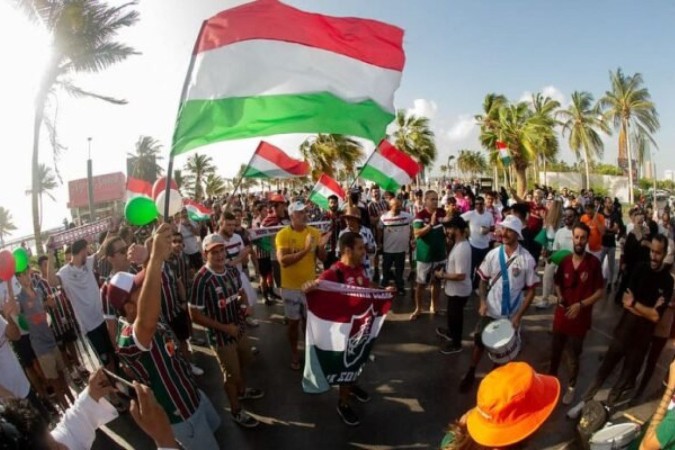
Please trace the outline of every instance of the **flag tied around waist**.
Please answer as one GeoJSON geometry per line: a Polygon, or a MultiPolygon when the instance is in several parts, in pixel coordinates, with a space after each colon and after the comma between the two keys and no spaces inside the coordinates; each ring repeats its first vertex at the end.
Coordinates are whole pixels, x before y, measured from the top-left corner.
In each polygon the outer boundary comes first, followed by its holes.
{"type": "Polygon", "coordinates": [[[385,317],[391,306],[394,293],[384,290],[358,287],[327,281],[320,281],[317,288],[307,293],[307,315],[305,363],[302,386],[305,393],[319,393],[327,391],[331,385],[349,384],[356,381],[383,325],[385,317]]]}

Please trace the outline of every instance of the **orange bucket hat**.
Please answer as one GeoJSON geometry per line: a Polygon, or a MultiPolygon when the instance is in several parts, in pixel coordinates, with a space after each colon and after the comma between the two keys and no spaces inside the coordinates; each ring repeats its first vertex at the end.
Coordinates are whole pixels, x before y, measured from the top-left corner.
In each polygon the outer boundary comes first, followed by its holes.
{"type": "Polygon", "coordinates": [[[528,364],[521,362],[511,362],[490,372],[482,381],[478,390],[476,407],[468,413],[467,426],[470,436],[480,445],[492,447],[504,447],[520,442],[535,432],[551,414],[557,403],[560,393],[560,383],[556,377],[538,374],[528,364]]]}

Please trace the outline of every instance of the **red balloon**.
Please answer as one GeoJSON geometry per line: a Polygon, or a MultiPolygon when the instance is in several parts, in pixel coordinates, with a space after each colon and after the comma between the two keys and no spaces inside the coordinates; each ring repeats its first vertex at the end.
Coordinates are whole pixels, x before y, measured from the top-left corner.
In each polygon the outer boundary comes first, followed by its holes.
{"type": "Polygon", "coordinates": [[[8,250],[0,251],[0,280],[5,282],[11,280],[15,273],[15,260],[12,253],[8,250]]]}
{"type": "MultiPolygon", "coordinates": [[[[162,177],[157,179],[152,188],[152,197],[155,201],[160,192],[166,190],[166,177],[162,177]]],[[[171,182],[171,189],[178,191],[179,188],[175,180],[172,177],[171,182]]]]}

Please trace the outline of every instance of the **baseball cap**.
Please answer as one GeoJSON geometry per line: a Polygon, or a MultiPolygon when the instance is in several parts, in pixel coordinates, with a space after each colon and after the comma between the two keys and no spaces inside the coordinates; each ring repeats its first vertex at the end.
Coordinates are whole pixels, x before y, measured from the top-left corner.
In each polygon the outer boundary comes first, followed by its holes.
{"type": "Polygon", "coordinates": [[[536,373],[529,364],[521,362],[511,362],[490,372],[482,381],[478,390],[476,407],[468,413],[467,428],[472,439],[481,445],[488,447],[506,447],[520,442],[535,432],[546,420],[554,410],[560,394],[560,383],[556,377],[536,373]]]}
{"type": "Polygon", "coordinates": [[[299,200],[296,200],[289,205],[288,210],[289,214],[296,212],[305,211],[306,207],[305,203],[299,200]]]}
{"type": "Polygon", "coordinates": [[[224,238],[219,234],[213,233],[206,236],[203,241],[202,244],[203,251],[207,252],[218,246],[224,246],[225,242],[224,238]]]}
{"type": "Polygon", "coordinates": [[[285,204],[286,202],[286,200],[284,196],[280,194],[274,194],[270,196],[269,203],[281,203],[285,204]]]}
{"type": "Polygon", "coordinates": [[[118,272],[114,274],[108,282],[106,290],[108,301],[115,309],[122,310],[124,304],[128,302],[132,293],[139,289],[142,285],[145,277],[145,272],[144,270],[135,275],[127,272],[118,272]]]}

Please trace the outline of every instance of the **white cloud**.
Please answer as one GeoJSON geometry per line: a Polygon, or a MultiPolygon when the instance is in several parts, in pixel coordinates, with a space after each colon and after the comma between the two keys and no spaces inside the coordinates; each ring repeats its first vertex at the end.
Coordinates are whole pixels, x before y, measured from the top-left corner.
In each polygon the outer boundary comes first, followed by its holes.
{"type": "Polygon", "coordinates": [[[457,120],[452,124],[450,128],[445,134],[451,142],[461,141],[466,139],[472,132],[476,127],[476,122],[473,116],[466,114],[458,116],[457,120]]]}
{"type": "Polygon", "coordinates": [[[436,116],[438,109],[437,103],[433,100],[421,99],[415,99],[413,103],[413,108],[409,109],[408,108],[408,112],[417,116],[423,116],[433,120],[436,116]]]}
{"type": "MultiPolygon", "coordinates": [[[[561,90],[556,87],[552,85],[548,85],[543,87],[539,92],[545,97],[549,97],[554,100],[557,100],[563,108],[569,103],[569,99],[563,94],[561,90]]],[[[524,91],[521,95],[518,101],[531,103],[533,93],[530,91],[524,91]]]]}

